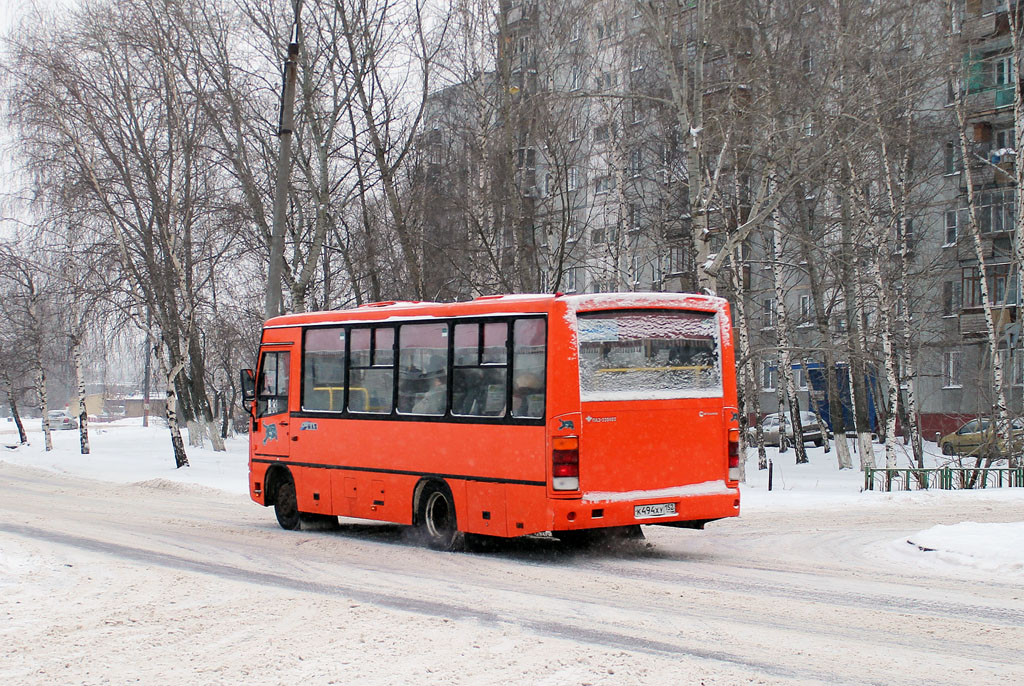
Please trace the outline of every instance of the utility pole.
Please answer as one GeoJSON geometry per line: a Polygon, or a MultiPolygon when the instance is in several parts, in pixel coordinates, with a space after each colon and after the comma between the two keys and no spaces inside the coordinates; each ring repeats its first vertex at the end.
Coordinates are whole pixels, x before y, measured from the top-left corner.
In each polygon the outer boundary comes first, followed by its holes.
{"type": "Polygon", "coordinates": [[[301,0],[295,5],[295,21],[293,25],[283,75],[283,87],[278,136],[279,140],[279,155],[277,163],[273,221],[270,248],[268,277],[265,306],[265,317],[268,319],[282,314],[282,282],[285,220],[291,159],[290,146],[293,127],[294,101],[296,86],[299,45],[299,12],[301,0]]]}

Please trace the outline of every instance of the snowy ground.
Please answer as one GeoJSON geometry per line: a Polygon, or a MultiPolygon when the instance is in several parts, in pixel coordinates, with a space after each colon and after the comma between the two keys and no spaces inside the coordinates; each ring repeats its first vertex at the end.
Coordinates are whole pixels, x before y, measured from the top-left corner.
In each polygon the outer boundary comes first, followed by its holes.
{"type": "Polygon", "coordinates": [[[961,492],[862,493],[861,473],[836,471],[834,454],[810,449],[811,464],[795,466],[793,453],[772,453],[774,490],[750,456],[741,517],[713,524],[703,533],[648,526],[647,544],[601,554],[567,553],[541,539],[487,555],[440,555],[407,543],[402,527],[346,521],[341,532],[284,532],[277,528],[272,513],[247,501],[246,445],[232,440],[227,453],[191,449],[191,468],[174,470],[166,429],[124,422],[94,427],[91,456],[78,455],[78,432],[55,432],[55,450],[45,454],[38,432],[29,447],[6,449],[17,437],[11,424],[0,423],[0,678],[8,683],[299,683],[573,684],[692,683],[714,684],[873,683],[1024,684],[1024,666],[1014,656],[1024,634],[1024,488],[961,492]]]}
{"type": "MultiPolygon", "coordinates": [[[[911,507],[921,502],[1010,501],[1021,504],[1019,521],[979,524],[969,522],[931,528],[912,537],[915,544],[925,549],[912,553],[921,563],[936,568],[965,569],[998,575],[1020,575],[1024,580],[1024,489],[992,489],[981,491],[921,491],[894,493],[863,492],[863,474],[858,470],[838,471],[834,452],[808,446],[809,465],[796,465],[792,448],[780,455],[776,448],[767,448],[772,465],[773,491],[767,491],[768,472],[757,470],[757,453],[751,448],[746,468],[747,480],[741,490],[742,513],[751,516],[763,511],[810,510],[820,507],[857,508],[888,500],[911,507]]],[[[205,449],[189,449],[191,467],[175,470],[165,426],[141,427],[141,420],[123,420],[112,423],[91,425],[91,455],[81,456],[77,431],[53,432],[54,451],[43,452],[41,431],[31,431],[31,445],[8,451],[1,448],[18,442],[13,423],[0,423],[0,460],[115,483],[137,483],[155,479],[214,488],[237,494],[247,494],[247,446],[244,438],[229,439],[227,454],[205,449]]],[[[932,467],[944,460],[934,443],[926,443],[927,466],[932,467]]],[[[876,464],[884,465],[883,446],[876,445],[876,464]]],[[[903,456],[899,466],[910,466],[909,456],[903,456]]]]}

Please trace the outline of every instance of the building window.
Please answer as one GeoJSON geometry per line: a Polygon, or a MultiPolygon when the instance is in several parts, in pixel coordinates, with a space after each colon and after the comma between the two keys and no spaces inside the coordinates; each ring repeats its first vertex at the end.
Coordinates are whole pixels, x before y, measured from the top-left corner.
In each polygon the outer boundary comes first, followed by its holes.
{"type": "Polygon", "coordinates": [[[582,86],[582,70],[578,67],[573,67],[570,76],[570,84],[569,91],[578,91],[582,86]]]}
{"type": "Polygon", "coordinates": [[[945,144],[944,155],[944,174],[956,174],[959,170],[959,153],[955,141],[949,141],[945,144]]]}
{"type": "Polygon", "coordinates": [[[580,267],[574,267],[566,270],[564,277],[565,287],[565,292],[569,293],[573,293],[582,291],[584,286],[583,269],[580,267]]]}
{"type": "Polygon", "coordinates": [[[610,90],[617,85],[616,82],[616,76],[614,72],[603,72],[597,76],[597,86],[599,90],[610,90]]]}
{"type": "Polygon", "coordinates": [[[616,188],[616,180],[614,175],[607,175],[598,178],[595,182],[595,194],[601,194],[608,193],[616,188]]]}
{"type": "Polygon", "coordinates": [[[572,143],[581,139],[581,129],[579,117],[570,117],[569,124],[569,139],[572,143]]]}
{"type": "Polygon", "coordinates": [[[668,261],[668,273],[673,275],[677,274],[681,274],[685,271],[686,265],[686,252],[684,248],[679,246],[669,248],[668,261]]]}
{"type": "Polygon", "coordinates": [[[637,255],[633,255],[631,262],[631,274],[630,272],[631,279],[634,285],[639,285],[641,278],[641,273],[643,266],[642,258],[637,255]]]}
{"type": "Polygon", "coordinates": [[[642,160],[643,158],[641,149],[635,149],[631,151],[629,167],[631,175],[635,178],[640,176],[642,167],[642,160]]]}
{"type": "Polygon", "coordinates": [[[596,143],[606,142],[610,137],[610,127],[606,124],[595,126],[594,133],[594,139],[596,143]]]}
{"type": "Polygon", "coordinates": [[[1012,384],[1016,386],[1024,385],[1024,353],[1019,348],[1011,351],[1011,360],[1010,364],[1011,370],[1012,384]]]}
{"type": "Polygon", "coordinates": [[[776,302],[774,298],[764,298],[761,302],[761,311],[762,327],[765,328],[774,327],[776,324],[777,309],[776,308],[776,302]]]}
{"type": "Polygon", "coordinates": [[[574,242],[578,240],[579,230],[578,219],[572,218],[568,221],[566,237],[567,242],[574,242]]]}
{"type": "Polygon", "coordinates": [[[522,169],[536,169],[536,150],[533,148],[519,148],[517,151],[517,168],[522,169]]]}
{"type": "Polygon", "coordinates": [[[958,210],[948,210],[945,214],[945,242],[944,247],[952,246],[956,244],[958,235],[958,210]]]}
{"type": "Polygon", "coordinates": [[[579,187],[579,172],[577,167],[573,166],[568,169],[567,184],[567,190],[574,191],[579,187]]]}
{"type": "Polygon", "coordinates": [[[1005,150],[1013,150],[1015,147],[1015,129],[1011,127],[996,130],[993,135],[993,139],[996,151],[1005,150]]]}
{"type": "Polygon", "coordinates": [[[983,304],[980,273],[977,266],[971,266],[962,268],[961,290],[962,294],[964,307],[969,308],[981,307],[983,304]]]}
{"type": "Polygon", "coordinates": [[[1014,65],[1014,61],[1012,55],[1000,55],[995,58],[993,64],[992,72],[994,84],[996,88],[1001,88],[1012,87],[1013,83],[1014,65]]]}
{"type": "Polygon", "coordinates": [[[596,228],[591,231],[591,240],[592,244],[597,245],[601,245],[605,243],[606,236],[604,228],[596,228]]]}
{"type": "Polygon", "coordinates": [[[641,229],[640,224],[641,214],[640,207],[637,203],[632,203],[628,206],[627,225],[627,231],[633,232],[637,232],[641,229]]]}
{"type": "Polygon", "coordinates": [[[961,375],[962,371],[962,351],[948,351],[943,353],[943,374],[944,388],[962,388],[962,383],[961,375]]]}
{"type": "Polygon", "coordinates": [[[811,296],[807,294],[803,294],[799,296],[799,306],[801,323],[810,323],[812,312],[812,303],[811,296]]]}
{"type": "Polygon", "coordinates": [[[598,40],[602,40],[610,38],[614,36],[618,29],[618,23],[617,19],[611,19],[605,22],[598,22],[596,26],[598,40]]]}
{"type": "Polygon", "coordinates": [[[960,308],[960,284],[953,281],[945,281],[943,287],[943,316],[955,316],[958,312],[960,308]]]}
{"type": "Polygon", "coordinates": [[[631,56],[630,67],[631,71],[639,71],[645,68],[645,57],[641,48],[638,46],[633,49],[631,56]]]}
{"type": "Polygon", "coordinates": [[[1014,226],[1014,193],[1012,189],[1004,191],[979,192],[976,196],[976,204],[975,208],[979,231],[983,233],[1011,231],[1014,226]]]}
{"type": "Polygon", "coordinates": [[[777,362],[773,360],[764,360],[761,366],[761,386],[763,391],[774,391],[776,387],[777,377],[777,362]]]}
{"type": "Polygon", "coordinates": [[[806,367],[802,364],[794,365],[793,368],[795,379],[795,383],[797,390],[808,390],[806,367]]]}
{"type": "Polygon", "coordinates": [[[645,118],[645,113],[643,105],[640,100],[632,100],[632,122],[637,123],[642,122],[645,118]]]}
{"type": "Polygon", "coordinates": [[[572,21],[569,30],[569,38],[570,42],[575,42],[580,40],[582,35],[582,22],[578,19],[572,21]]]}
{"type": "Polygon", "coordinates": [[[804,74],[811,74],[814,70],[814,65],[813,54],[810,48],[805,46],[803,49],[801,59],[801,64],[804,74]]]}

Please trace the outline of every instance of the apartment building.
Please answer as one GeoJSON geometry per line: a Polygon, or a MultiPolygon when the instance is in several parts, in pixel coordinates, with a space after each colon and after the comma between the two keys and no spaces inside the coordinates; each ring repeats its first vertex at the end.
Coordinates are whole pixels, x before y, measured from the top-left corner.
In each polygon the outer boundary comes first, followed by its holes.
{"type": "MultiPolygon", "coordinates": [[[[463,199],[488,183],[494,194],[508,193],[488,216],[493,225],[491,245],[472,247],[518,279],[514,285],[495,283],[494,289],[582,292],[695,289],[693,232],[685,140],[670,106],[673,96],[666,54],[685,70],[702,54],[703,98],[710,110],[735,76],[743,50],[718,51],[713,43],[696,49],[697,3],[679,3],[662,36],[654,35],[641,4],[611,1],[501,0],[496,71],[440,93],[432,104],[426,135],[439,151],[453,121],[480,120],[475,144],[462,145],[453,158],[432,154],[435,165],[463,170],[460,180],[438,175],[439,200],[431,203],[438,226],[465,225],[463,206],[439,199],[446,193],[463,199]],[[488,117],[477,111],[481,91],[491,92],[488,117]]],[[[899,361],[900,384],[914,383],[924,437],[954,429],[967,418],[991,413],[992,383],[978,283],[981,277],[972,242],[965,240],[966,180],[952,104],[958,91],[941,70],[935,73],[930,130],[939,132],[915,162],[918,176],[912,215],[897,221],[898,245],[906,245],[906,255],[892,254],[893,268],[913,273],[913,293],[901,294],[911,311],[909,355],[899,361]]],[[[985,244],[988,289],[1001,304],[997,323],[1012,384],[1013,408],[1020,409],[1024,364],[1017,319],[1020,286],[1010,268],[1015,203],[1013,97],[1021,73],[1010,52],[1006,0],[965,0],[950,19],[937,10],[929,20],[950,22],[954,43],[963,54],[976,209],[985,244]]],[[[779,216],[801,213],[817,233],[812,247],[790,238],[782,289],[800,406],[822,405],[824,348],[834,347],[843,401],[850,405],[850,351],[838,342],[849,338],[851,324],[840,289],[841,270],[822,277],[817,296],[811,286],[814,262],[843,249],[837,217],[844,211],[835,195],[816,187],[813,178],[801,193],[802,202],[780,206],[779,216]],[[822,309],[827,310],[827,325],[818,320],[822,309]]],[[[717,291],[743,301],[749,327],[758,412],[774,412],[779,400],[779,297],[771,264],[771,230],[753,232],[743,244],[737,294],[726,272],[717,291]]],[[[780,89],[812,89],[830,77],[817,58],[824,52],[822,19],[810,12],[786,25],[793,63],[780,89]]],[[[876,330],[879,313],[867,304],[856,315],[863,330],[864,390],[871,415],[883,401],[885,382],[876,330]]],[[[715,207],[700,219],[713,238],[718,230],[736,227],[749,207],[715,207]]],[[[811,117],[794,125],[809,141],[818,137],[820,122],[811,117]]],[[[473,245],[471,228],[440,242],[473,245]]],[[[729,163],[720,166],[723,184],[741,180],[729,163]]],[[[916,60],[921,56],[910,44],[897,59],[916,60]]],[[[469,286],[451,291],[452,298],[476,295],[469,286]]],[[[743,140],[733,142],[734,160],[743,156],[743,140]]],[[[831,154],[829,137],[822,136],[822,154],[831,154]]],[[[904,330],[893,327],[903,346],[904,330]]]]}

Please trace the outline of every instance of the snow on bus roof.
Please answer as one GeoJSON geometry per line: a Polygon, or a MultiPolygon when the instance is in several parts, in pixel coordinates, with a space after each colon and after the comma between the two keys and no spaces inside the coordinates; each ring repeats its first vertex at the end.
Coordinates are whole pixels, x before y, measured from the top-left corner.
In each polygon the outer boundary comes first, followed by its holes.
{"type": "MultiPolygon", "coordinates": [[[[443,318],[463,315],[472,316],[494,313],[487,306],[491,303],[548,303],[559,297],[553,294],[515,294],[481,296],[472,300],[446,303],[426,301],[390,301],[366,304],[350,309],[287,314],[266,321],[265,328],[273,328],[303,325],[316,325],[347,322],[355,320],[371,320],[375,322],[389,322],[443,318]]],[[[502,311],[510,316],[536,314],[537,311],[502,311]]]]}
{"type": "MultiPolygon", "coordinates": [[[[714,310],[727,322],[728,300],[717,296],[687,293],[652,292],[609,293],[573,295],[561,298],[568,305],[565,318],[570,327],[576,328],[576,315],[579,311],[607,309],[624,309],[638,307],[653,307],[660,306],[678,308],[693,308],[701,310],[714,310]]],[[[731,328],[724,326],[723,344],[731,345],[731,328]]]]}
{"type": "MultiPolygon", "coordinates": [[[[301,325],[325,325],[363,319],[379,322],[394,322],[459,316],[464,309],[466,315],[485,314],[474,310],[491,303],[549,303],[557,300],[567,305],[566,320],[575,326],[575,315],[577,311],[593,309],[611,309],[660,306],[687,307],[724,312],[728,305],[725,299],[714,296],[684,293],[641,292],[590,294],[512,294],[480,296],[472,300],[449,303],[425,301],[389,301],[365,304],[351,309],[288,314],[273,318],[266,322],[265,329],[301,325]],[[411,313],[411,311],[444,308],[444,313],[411,313]]],[[[533,314],[529,311],[502,312],[511,316],[533,314]]]]}

